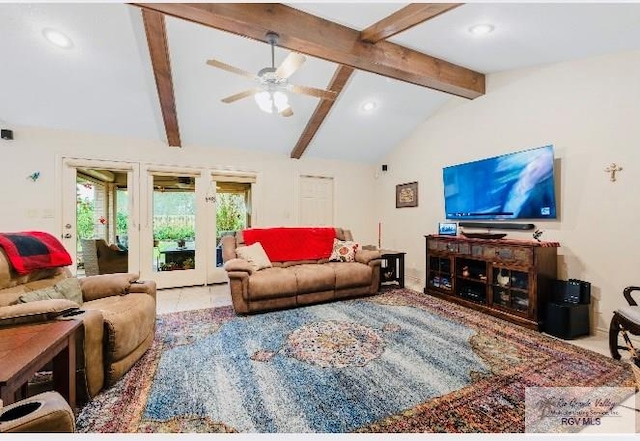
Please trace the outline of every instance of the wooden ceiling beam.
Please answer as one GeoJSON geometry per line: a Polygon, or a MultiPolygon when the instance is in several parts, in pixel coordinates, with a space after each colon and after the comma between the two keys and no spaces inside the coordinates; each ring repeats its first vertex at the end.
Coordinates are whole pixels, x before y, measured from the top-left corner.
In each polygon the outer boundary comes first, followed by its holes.
{"type": "MultiPolygon", "coordinates": [[[[290,157],[294,159],[300,159],[324,121],[336,100],[321,99],[306,126],[296,145],[292,151],[290,157]]],[[[344,88],[347,82],[353,73],[355,69],[345,66],[340,66],[336,71],[327,89],[336,92],[336,99],[344,88]]]]}
{"type": "Polygon", "coordinates": [[[477,72],[387,41],[381,41],[375,44],[368,43],[361,40],[359,31],[315,16],[281,4],[255,3],[138,3],[137,6],[235,34],[266,42],[266,33],[270,30],[279,34],[278,46],[336,63],[451,94],[471,99],[485,94],[485,76],[477,72]]]}
{"type": "MultiPolygon", "coordinates": [[[[360,38],[370,43],[377,43],[409,28],[452,9],[462,4],[410,4],[391,15],[370,26],[360,33],[360,38]]],[[[291,158],[298,159],[302,156],[326,118],[335,101],[321,100],[291,153],[291,158]]],[[[348,67],[342,66],[335,72],[328,89],[336,92],[336,99],[340,94],[354,70],[348,67]]]]}
{"type": "Polygon", "coordinates": [[[366,42],[375,43],[389,38],[414,26],[424,22],[462,5],[462,3],[414,3],[406,6],[360,32],[360,39],[366,42]]]}
{"type": "Polygon", "coordinates": [[[164,14],[150,10],[144,9],[142,11],[145,30],[148,45],[162,114],[165,128],[168,145],[175,147],[181,147],[181,142],[173,86],[169,52],[167,40],[164,14]]]}

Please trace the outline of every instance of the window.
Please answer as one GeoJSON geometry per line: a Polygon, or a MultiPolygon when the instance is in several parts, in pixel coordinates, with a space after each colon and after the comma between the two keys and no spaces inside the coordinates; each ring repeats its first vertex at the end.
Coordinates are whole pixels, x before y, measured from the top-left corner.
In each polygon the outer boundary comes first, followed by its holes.
{"type": "Polygon", "coordinates": [[[251,221],[250,207],[251,183],[224,182],[216,182],[217,197],[216,204],[216,222],[217,230],[216,232],[217,244],[223,235],[235,233],[233,232],[250,227],[251,221]]]}

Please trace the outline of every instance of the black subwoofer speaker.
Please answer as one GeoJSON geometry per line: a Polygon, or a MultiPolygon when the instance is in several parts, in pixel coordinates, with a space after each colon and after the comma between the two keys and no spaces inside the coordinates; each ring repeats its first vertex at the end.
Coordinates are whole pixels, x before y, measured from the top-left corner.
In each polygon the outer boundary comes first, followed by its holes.
{"type": "Polygon", "coordinates": [[[591,295],[591,283],[575,279],[569,279],[568,281],[556,280],[554,283],[554,291],[552,300],[556,303],[575,303],[586,304],[590,303],[591,295]]]}
{"type": "Polygon", "coordinates": [[[544,331],[554,336],[564,339],[572,339],[581,336],[590,334],[589,304],[561,303],[548,303],[546,311],[546,316],[544,324],[544,331]]]}

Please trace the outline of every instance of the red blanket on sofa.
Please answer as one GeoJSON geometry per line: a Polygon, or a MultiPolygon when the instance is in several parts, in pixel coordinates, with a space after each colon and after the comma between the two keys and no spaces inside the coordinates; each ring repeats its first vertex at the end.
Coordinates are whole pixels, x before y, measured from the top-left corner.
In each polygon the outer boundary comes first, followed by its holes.
{"type": "Polygon", "coordinates": [[[27,232],[9,233],[0,233],[0,247],[3,248],[11,264],[17,273],[21,275],[27,274],[36,269],[52,268],[70,265],[72,261],[71,257],[62,244],[53,236],[46,232],[32,231],[27,232]]]}
{"type": "Polygon", "coordinates": [[[260,242],[270,260],[273,261],[285,261],[315,259],[329,258],[331,254],[333,246],[333,241],[335,237],[335,229],[323,227],[312,228],[306,227],[277,227],[279,228],[251,229],[243,230],[243,237],[246,245],[251,245],[257,242],[260,242]]]}

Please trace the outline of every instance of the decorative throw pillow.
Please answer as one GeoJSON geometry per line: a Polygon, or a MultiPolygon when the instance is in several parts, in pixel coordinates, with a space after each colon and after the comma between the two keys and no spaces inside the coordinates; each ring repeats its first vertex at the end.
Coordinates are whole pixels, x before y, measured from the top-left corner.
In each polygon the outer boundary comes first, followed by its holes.
{"type": "Polygon", "coordinates": [[[262,246],[259,241],[249,246],[244,246],[236,248],[236,252],[237,256],[248,261],[255,271],[257,271],[266,268],[272,267],[272,264],[262,246]]]}
{"type": "Polygon", "coordinates": [[[359,245],[357,242],[349,241],[342,241],[336,238],[334,241],[332,253],[330,257],[330,261],[351,262],[355,262],[355,254],[359,247],[359,245]]]}
{"type": "Polygon", "coordinates": [[[51,286],[28,292],[19,297],[18,301],[21,303],[24,303],[42,300],[59,299],[64,299],[63,294],[56,290],[54,286],[51,286]]]}
{"type": "Polygon", "coordinates": [[[21,303],[4,307],[0,307],[0,327],[5,326],[13,326],[22,324],[46,321],[54,318],[69,311],[78,309],[78,305],[74,302],[64,299],[52,299],[54,300],[35,301],[27,303],[21,303]]]}
{"type": "Polygon", "coordinates": [[[62,280],[54,285],[55,290],[61,294],[62,294],[63,298],[73,301],[77,303],[81,306],[83,303],[83,299],[82,290],[78,279],[74,277],[70,277],[62,280]]]}
{"type": "Polygon", "coordinates": [[[19,297],[19,302],[24,303],[41,300],[60,299],[66,299],[82,305],[83,301],[82,291],[79,282],[77,278],[66,278],[55,284],[55,285],[28,292],[19,297]]]}

